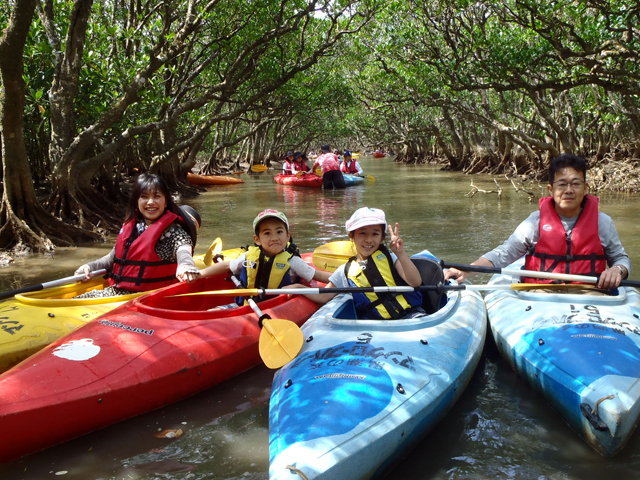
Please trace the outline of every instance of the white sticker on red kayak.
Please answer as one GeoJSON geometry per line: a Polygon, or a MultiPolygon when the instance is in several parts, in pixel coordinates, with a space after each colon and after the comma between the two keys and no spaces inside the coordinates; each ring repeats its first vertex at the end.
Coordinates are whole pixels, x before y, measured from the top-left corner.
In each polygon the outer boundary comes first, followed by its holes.
{"type": "Polygon", "coordinates": [[[100,351],[100,347],[93,344],[93,339],[87,339],[73,340],[54,349],[53,354],[57,357],[75,361],[82,361],[90,359],[96,356],[100,351]]]}

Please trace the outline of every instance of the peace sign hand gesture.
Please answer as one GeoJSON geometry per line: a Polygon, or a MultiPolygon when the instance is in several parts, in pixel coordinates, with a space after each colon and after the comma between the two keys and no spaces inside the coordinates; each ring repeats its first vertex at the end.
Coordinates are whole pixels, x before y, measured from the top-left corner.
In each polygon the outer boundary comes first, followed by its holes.
{"type": "Polygon", "coordinates": [[[389,246],[393,253],[398,254],[404,251],[404,241],[398,235],[398,222],[395,225],[395,231],[390,224],[389,226],[390,238],[389,246]]]}

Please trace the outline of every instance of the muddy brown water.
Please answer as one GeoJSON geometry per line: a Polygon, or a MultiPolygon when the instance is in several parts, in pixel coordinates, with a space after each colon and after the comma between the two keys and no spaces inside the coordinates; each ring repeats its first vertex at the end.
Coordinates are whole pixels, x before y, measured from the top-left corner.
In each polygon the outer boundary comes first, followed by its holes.
{"type": "MultiPolygon", "coordinates": [[[[252,242],[251,222],[257,213],[266,207],[281,209],[288,215],[294,239],[302,251],[311,250],[323,243],[346,238],[344,223],[355,209],[365,205],[385,209],[389,222],[398,222],[400,233],[410,254],[425,249],[450,262],[468,263],[504,240],[535,207],[501,180],[506,193],[500,201],[493,195],[478,194],[469,199],[471,177],[441,171],[438,167],[397,165],[390,159],[361,159],[365,171],[377,180],[341,191],[328,192],[275,185],[272,171],[244,176],[246,184],[211,188],[198,198],[187,201],[201,213],[203,221],[197,253],[203,253],[215,237],[222,237],[224,249],[252,242]]],[[[268,476],[268,405],[273,372],[260,365],[232,379],[179,402],[0,466],[0,479],[135,480],[198,480],[239,479],[266,480],[268,476]],[[186,433],[178,439],[160,439],[154,435],[164,429],[181,429],[186,433]]],[[[637,478],[640,467],[640,434],[636,432],[624,450],[612,459],[605,459],[589,448],[529,386],[511,371],[488,340],[481,362],[466,391],[444,420],[388,476],[393,480],[461,479],[524,479],[585,480],[620,477],[637,478]]],[[[71,275],[78,265],[109,252],[114,240],[108,243],[86,245],[72,249],[59,249],[52,255],[23,257],[0,271],[0,287],[3,291],[71,275]]],[[[613,217],[622,240],[636,268],[640,268],[640,246],[637,214],[640,197],[620,195],[601,195],[601,209],[613,217]]],[[[477,176],[472,179],[481,188],[494,189],[491,178],[477,176]]],[[[476,282],[486,281],[486,277],[473,277],[476,282]]]]}

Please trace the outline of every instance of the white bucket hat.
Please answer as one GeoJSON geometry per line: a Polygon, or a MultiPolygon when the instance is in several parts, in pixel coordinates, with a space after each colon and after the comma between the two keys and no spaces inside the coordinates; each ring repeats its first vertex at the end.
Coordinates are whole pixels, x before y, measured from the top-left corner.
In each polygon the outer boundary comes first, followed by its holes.
{"type": "Polygon", "coordinates": [[[387,224],[384,211],[376,208],[362,207],[354,212],[350,218],[346,223],[347,232],[351,232],[365,226],[376,225],[384,225],[385,232],[387,228],[387,224]]]}

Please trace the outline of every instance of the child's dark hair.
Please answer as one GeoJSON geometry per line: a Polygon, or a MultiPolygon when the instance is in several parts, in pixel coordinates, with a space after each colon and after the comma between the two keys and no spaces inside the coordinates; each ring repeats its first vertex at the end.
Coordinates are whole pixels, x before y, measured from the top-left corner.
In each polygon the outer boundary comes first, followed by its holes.
{"type": "Polygon", "coordinates": [[[586,160],[576,155],[570,154],[562,154],[551,160],[549,166],[549,184],[552,185],[555,180],[555,175],[557,171],[563,168],[569,167],[582,172],[586,182],[586,172],[588,168],[586,160]]]}
{"type": "Polygon", "coordinates": [[[138,176],[131,193],[128,210],[125,223],[135,218],[140,219],[141,215],[138,209],[138,200],[144,192],[159,192],[166,198],[166,209],[182,216],[177,206],[173,200],[166,182],[157,174],[144,173],[138,176]]]}

